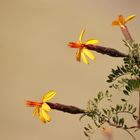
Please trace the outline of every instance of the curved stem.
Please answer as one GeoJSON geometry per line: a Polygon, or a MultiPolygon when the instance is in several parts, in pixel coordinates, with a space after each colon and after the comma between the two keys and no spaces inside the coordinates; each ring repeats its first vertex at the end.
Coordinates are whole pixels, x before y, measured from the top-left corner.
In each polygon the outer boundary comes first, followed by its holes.
{"type": "Polygon", "coordinates": [[[135,140],[136,140],[136,139],[131,132],[126,129],[123,129],[128,133],[130,133],[128,134],[132,136],[131,137],[135,140]]]}

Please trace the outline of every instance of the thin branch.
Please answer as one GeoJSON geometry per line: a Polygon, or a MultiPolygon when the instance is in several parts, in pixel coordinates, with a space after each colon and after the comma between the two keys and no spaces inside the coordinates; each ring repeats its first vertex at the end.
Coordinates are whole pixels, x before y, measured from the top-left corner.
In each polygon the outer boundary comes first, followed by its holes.
{"type": "Polygon", "coordinates": [[[138,126],[129,126],[131,127],[117,125],[113,123],[112,123],[109,121],[107,121],[109,125],[117,128],[121,128],[126,130],[131,129],[138,128],[138,126]]]}
{"type": "Polygon", "coordinates": [[[139,107],[138,105],[139,108],[138,117],[137,124],[139,129],[140,127],[140,91],[139,93],[139,99],[138,97],[139,101],[139,107]]]}
{"type": "Polygon", "coordinates": [[[139,129],[138,126],[133,126],[129,127],[125,126],[126,127],[120,126],[119,126],[108,121],[108,124],[111,126],[122,129],[128,133],[129,133],[130,136],[135,140],[137,139],[133,136],[133,134],[128,130],[136,128],[139,129]]]}
{"type": "Polygon", "coordinates": [[[124,130],[128,133],[130,133],[128,134],[132,136],[131,137],[135,140],[137,139],[133,136],[133,135],[129,130],[123,129],[124,130]]]}
{"type": "Polygon", "coordinates": [[[108,55],[114,57],[126,57],[127,55],[123,53],[118,51],[118,50],[111,48],[104,47],[97,45],[86,45],[86,48],[90,49],[88,50],[93,50],[99,53],[108,55]]]}
{"type": "Polygon", "coordinates": [[[47,103],[51,108],[52,109],[58,110],[59,111],[66,112],[72,114],[81,114],[85,113],[85,110],[84,109],[80,109],[80,108],[74,106],[61,104],[59,103],[55,103],[47,102],[47,103]]]}

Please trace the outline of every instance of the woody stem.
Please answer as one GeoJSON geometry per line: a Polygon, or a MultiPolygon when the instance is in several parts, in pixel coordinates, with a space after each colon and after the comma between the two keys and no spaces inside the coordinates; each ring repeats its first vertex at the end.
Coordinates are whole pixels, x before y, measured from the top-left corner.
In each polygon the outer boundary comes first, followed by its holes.
{"type": "Polygon", "coordinates": [[[84,109],[80,109],[80,108],[74,106],[61,104],[59,103],[55,103],[47,102],[48,105],[53,109],[65,112],[72,114],[81,114],[85,113],[85,110],[84,109]]]}
{"type": "Polygon", "coordinates": [[[127,55],[123,53],[118,51],[118,50],[111,48],[109,48],[97,45],[93,44],[88,44],[90,45],[85,45],[86,48],[90,50],[93,50],[99,53],[108,55],[114,57],[126,57],[127,55]]]}

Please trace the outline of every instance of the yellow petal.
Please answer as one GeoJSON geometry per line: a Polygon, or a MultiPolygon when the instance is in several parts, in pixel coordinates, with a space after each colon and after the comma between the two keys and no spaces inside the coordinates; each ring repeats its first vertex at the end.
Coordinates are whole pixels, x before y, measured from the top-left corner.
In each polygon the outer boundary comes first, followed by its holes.
{"type": "Polygon", "coordinates": [[[82,49],[81,48],[77,50],[79,51],[76,52],[76,60],[80,62],[81,55],[81,51],[82,49]]]}
{"type": "Polygon", "coordinates": [[[41,114],[45,121],[45,122],[48,121],[48,122],[52,120],[51,119],[50,117],[47,113],[47,112],[42,109],[41,110],[40,114],[41,114]]]}
{"type": "Polygon", "coordinates": [[[86,45],[91,44],[95,44],[99,42],[100,41],[93,39],[89,39],[91,40],[87,40],[85,44],[86,45]]]}
{"type": "Polygon", "coordinates": [[[82,45],[83,34],[84,36],[85,29],[81,31],[79,38],[79,41],[82,45]]]}
{"type": "Polygon", "coordinates": [[[131,20],[135,17],[135,15],[131,15],[129,16],[125,19],[125,23],[131,20]]]}
{"type": "Polygon", "coordinates": [[[82,51],[81,56],[83,60],[84,63],[87,64],[88,64],[88,61],[85,56],[84,51],[82,51]]]}
{"type": "Polygon", "coordinates": [[[43,109],[48,112],[51,110],[50,106],[48,104],[44,103],[42,105],[42,109],[43,109]]]}
{"type": "Polygon", "coordinates": [[[40,121],[43,121],[41,122],[46,123],[46,121],[42,113],[42,109],[40,109],[39,116],[40,121]]]}
{"type": "Polygon", "coordinates": [[[94,60],[96,58],[94,56],[88,49],[84,48],[83,51],[91,60],[94,60]]]}
{"type": "Polygon", "coordinates": [[[118,25],[119,25],[118,21],[113,21],[112,24],[113,26],[118,25]]]}
{"type": "Polygon", "coordinates": [[[54,96],[55,96],[56,92],[52,90],[52,91],[47,92],[43,97],[42,100],[43,103],[47,102],[49,100],[54,96]]]}
{"type": "Polygon", "coordinates": [[[39,106],[36,106],[34,109],[32,116],[33,114],[33,118],[39,111],[39,106]]]}

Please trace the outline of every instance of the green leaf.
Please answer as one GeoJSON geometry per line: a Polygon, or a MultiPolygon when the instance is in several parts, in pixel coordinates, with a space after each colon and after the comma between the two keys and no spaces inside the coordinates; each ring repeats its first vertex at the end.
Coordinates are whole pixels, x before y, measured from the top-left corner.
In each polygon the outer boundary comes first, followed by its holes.
{"type": "Polygon", "coordinates": [[[121,69],[125,74],[127,71],[123,65],[121,68],[121,69]]]}
{"type": "Polygon", "coordinates": [[[127,102],[127,100],[122,98],[121,101],[123,102],[127,102]]]}
{"type": "Polygon", "coordinates": [[[103,107],[102,109],[105,115],[107,115],[107,109],[106,111],[103,107]]]}
{"type": "Polygon", "coordinates": [[[116,70],[112,69],[112,74],[113,72],[114,77],[118,75],[120,73],[116,70]]]}
{"type": "Polygon", "coordinates": [[[114,116],[113,118],[113,122],[116,124],[118,124],[118,120],[119,120],[118,116],[114,116]]]}
{"type": "Polygon", "coordinates": [[[89,131],[89,128],[85,127],[83,128],[87,131],[89,131]]]}
{"type": "Polygon", "coordinates": [[[89,123],[87,124],[90,129],[94,129],[92,127],[89,123]]]}
{"type": "Polygon", "coordinates": [[[111,107],[111,109],[112,113],[116,112],[114,107],[111,107]]]}
{"type": "Polygon", "coordinates": [[[130,111],[133,107],[134,106],[129,104],[128,107],[128,111],[130,111]]]}
{"type": "Polygon", "coordinates": [[[138,116],[134,115],[133,116],[134,120],[137,120],[138,116]]]}
{"type": "Polygon", "coordinates": [[[128,91],[124,90],[123,89],[123,93],[128,96],[129,96],[129,95],[128,91]]]}
{"type": "Polygon", "coordinates": [[[127,104],[126,102],[123,106],[123,111],[127,110],[126,109],[127,104]]]}
{"type": "Polygon", "coordinates": [[[132,110],[131,114],[132,112],[132,114],[136,112],[137,108],[135,106],[132,110]]]}
{"type": "Polygon", "coordinates": [[[120,110],[120,106],[118,105],[116,105],[116,112],[120,110]]]}
{"type": "Polygon", "coordinates": [[[100,100],[103,98],[103,93],[101,92],[99,92],[97,96],[99,101],[100,100]]]}
{"type": "Polygon", "coordinates": [[[98,99],[96,98],[94,98],[94,100],[97,104],[98,103],[98,99]]]}
{"type": "Polygon", "coordinates": [[[130,90],[131,90],[129,86],[125,86],[126,90],[130,92],[130,90]]]}
{"type": "Polygon", "coordinates": [[[85,130],[84,132],[85,136],[88,137],[90,136],[88,134],[85,130]]]}
{"type": "Polygon", "coordinates": [[[121,118],[119,121],[119,125],[122,126],[124,125],[124,118],[121,118]]]}

